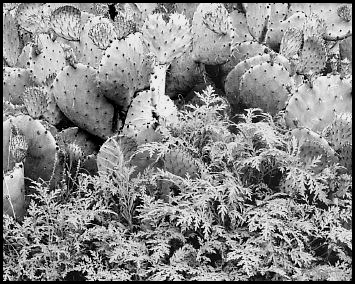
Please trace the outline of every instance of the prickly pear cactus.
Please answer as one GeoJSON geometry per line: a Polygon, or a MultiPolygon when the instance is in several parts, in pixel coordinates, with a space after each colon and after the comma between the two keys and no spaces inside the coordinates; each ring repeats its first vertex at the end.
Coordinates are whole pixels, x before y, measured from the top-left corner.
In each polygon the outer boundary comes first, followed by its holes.
{"type": "MultiPolygon", "coordinates": [[[[266,62],[270,62],[271,58],[269,54],[262,55],[257,55],[238,63],[229,73],[225,80],[225,90],[227,98],[231,105],[235,106],[239,103],[240,88],[240,84],[242,76],[252,67],[266,62]]],[[[279,63],[287,69],[285,70],[290,70],[290,63],[286,58],[281,55],[275,55],[274,62],[279,63]]]]}
{"type": "Polygon", "coordinates": [[[325,68],[327,59],[327,52],[325,44],[323,39],[317,36],[310,36],[304,41],[299,62],[297,66],[297,72],[301,74],[306,74],[311,71],[314,73],[319,73],[325,68]]]}
{"type": "Polygon", "coordinates": [[[24,172],[24,168],[23,163],[17,163],[12,170],[5,173],[3,177],[3,213],[11,216],[19,220],[22,220],[25,213],[25,195],[24,172]]]}
{"type": "Polygon", "coordinates": [[[44,33],[48,32],[49,26],[49,19],[48,15],[44,12],[44,7],[43,3],[21,3],[16,10],[16,18],[19,25],[25,30],[34,34],[44,33]]]}
{"type": "Polygon", "coordinates": [[[311,130],[307,128],[303,127],[304,128],[296,128],[291,131],[291,134],[298,140],[299,146],[299,156],[304,163],[307,164],[311,162],[314,159],[321,155],[320,161],[314,169],[314,171],[319,172],[327,166],[338,161],[336,154],[333,148],[329,144],[326,139],[325,139],[318,134],[311,130]]]}
{"type": "Polygon", "coordinates": [[[340,75],[328,75],[326,76],[320,76],[312,81],[303,84],[293,91],[293,93],[287,104],[285,120],[287,125],[292,128],[299,126],[303,126],[309,128],[314,132],[321,133],[326,126],[332,121],[337,113],[352,112],[352,87],[351,78],[342,79],[340,75]]]}
{"type": "Polygon", "coordinates": [[[275,62],[265,62],[250,68],[241,78],[239,88],[240,95],[238,100],[249,108],[260,108],[269,113],[274,115],[285,107],[288,100],[290,89],[292,86],[293,82],[290,77],[289,73],[284,66],[275,62]]]}
{"type": "Polygon", "coordinates": [[[152,71],[151,61],[147,56],[147,50],[143,43],[140,32],[129,36],[125,39],[115,40],[106,51],[100,63],[97,76],[98,84],[102,94],[119,106],[123,108],[124,111],[127,111],[128,107],[132,100],[134,93],[149,87],[149,77],[152,71]]]}
{"type": "Polygon", "coordinates": [[[352,113],[341,113],[336,115],[334,119],[322,132],[323,137],[326,139],[338,154],[339,159],[339,163],[348,169],[351,174],[352,168],[352,113]]]}
{"type": "Polygon", "coordinates": [[[76,125],[92,134],[101,138],[106,139],[113,134],[113,128],[114,108],[103,95],[99,93],[96,81],[96,70],[92,67],[78,63],[76,67],[66,66],[57,76],[52,84],[51,91],[52,92],[60,110],[76,125]]]}
{"type": "Polygon", "coordinates": [[[232,37],[232,46],[238,43],[240,43],[248,41],[253,41],[254,39],[252,35],[250,34],[245,13],[242,12],[238,10],[234,10],[229,13],[235,33],[232,37]]]}
{"type": "Polygon", "coordinates": [[[55,41],[53,42],[49,35],[43,34],[39,34],[36,41],[32,48],[30,54],[29,63],[29,67],[32,77],[33,81],[39,84],[45,84],[50,85],[56,75],[60,70],[66,66],[66,63],[63,49],[59,43],[55,41]]]}
{"type": "Polygon", "coordinates": [[[232,45],[231,54],[228,61],[219,68],[221,68],[222,78],[222,82],[224,85],[224,81],[229,72],[239,63],[247,59],[257,55],[262,55],[268,52],[269,48],[265,45],[259,43],[255,41],[246,41],[238,43],[232,45]]]}
{"type": "Polygon", "coordinates": [[[3,11],[3,60],[5,60],[8,65],[13,67],[16,63],[21,52],[21,46],[16,19],[11,11],[3,11]]]}
{"type": "Polygon", "coordinates": [[[225,63],[229,58],[232,39],[235,33],[232,22],[227,10],[225,8],[221,3],[201,3],[196,9],[192,22],[193,44],[193,52],[194,60],[203,63],[213,65],[225,63]]]}
{"type": "Polygon", "coordinates": [[[22,95],[24,92],[26,87],[32,86],[33,82],[31,76],[30,70],[22,68],[18,68],[4,67],[3,70],[3,99],[7,100],[13,104],[23,104],[23,99],[22,95]]]}
{"type": "MultiPolygon", "coordinates": [[[[12,169],[17,161],[17,157],[24,156],[24,171],[25,175],[29,180],[26,180],[26,184],[31,182],[30,180],[34,180],[36,181],[40,178],[47,182],[51,180],[52,175],[55,165],[57,145],[55,140],[49,131],[47,131],[40,121],[32,119],[29,115],[20,115],[19,116],[10,118],[3,123],[3,170],[6,171],[12,169]],[[22,155],[13,154],[17,152],[11,150],[14,136],[24,136],[25,141],[28,146],[27,150],[22,150],[18,153],[22,155]],[[15,126],[16,133],[12,132],[15,126]]],[[[24,149],[24,143],[19,140],[15,145],[15,149],[24,149]]]]}
{"type": "Polygon", "coordinates": [[[91,26],[90,31],[89,29],[88,35],[93,42],[96,46],[103,50],[106,50],[112,42],[114,40],[117,38],[117,33],[116,35],[115,29],[112,23],[108,22],[102,21],[91,26]]]}
{"type": "Polygon", "coordinates": [[[39,87],[27,87],[24,92],[23,95],[24,104],[30,116],[35,119],[41,119],[43,118],[51,124],[56,125],[60,123],[63,118],[63,114],[58,107],[53,96],[53,92],[49,92],[49,88],[46,86],[39,87]]]}
{"type": "Polygon", "coordinates": [[[298,55],[301,49],[303,42],[303,32],[301,29],[293,28],[291,27],[286,30],[282,38],[280,46],[280,54],[286,57],[287,58],[291,58],[296,55],[298,55]]]}
{"type": "Polygon", "coordinates": [[[80,33],[82,29],[81,16],[81,11],[73,6],[66,5],[66,6],[59,7],[52,12],[50,18],[50,27],[52,28],[56,35],[68,40],[76,41],[80,40],[80,33]]]}
{"type": "Polygon", "coordinates": [[[256,41],[263,43],[266,39],[266,34],[268,29],[269,21],[271,14],[271,3],[245,3],[246,14],[246,18],[250,34],[251,34],[256,41]]]}

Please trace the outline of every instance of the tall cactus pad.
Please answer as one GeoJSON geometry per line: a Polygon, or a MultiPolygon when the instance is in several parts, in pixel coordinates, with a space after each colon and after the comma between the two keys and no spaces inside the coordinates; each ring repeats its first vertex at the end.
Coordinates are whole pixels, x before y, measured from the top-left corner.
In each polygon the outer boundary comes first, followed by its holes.
{"type": "Polygon", "coordinates": [[[260,42],[264,42],[265,41],[266,33],[268,28],[268,24],[271,14],[271,3],[246,3],[246,18],[250,33],[256,41],[260,42]]]}
{"type": "Polygon", "coordinates": [[[25,88],[30,86],[34,83],[32,83],[30,71],[27,69],[19,68],[3,67],[3,99],[7,100],[13,104],[23,104],[23,95],[25,88]]]}
{"type": "Polygon", "coordinates": [[[16,63],[21,52],[20,40],[19,37],[17,24],[16,20],[10,11],[3,11],[3,58],[7,63],[10,66],[15,66],[16,63]]]}
{"type": "Polygon", "coordinates": [[[352,84],[350,79],[341,79],[339,75],[330,75],[328,76],[321,76],[314,80],[312,84],[306,83],[302,84],[299,88],[295,90],[290,99],[286,108],[286,124],[293,129],[296,125],[307,127],[320,134],[326,126],[332,122],[337,113],[352,112],[352,84]]]}
{"type": "Polygon", "coordinates": [[[51,83],[53,78],[58,74],[61,69],[66,66],[64,52],[60,44],[56,41],[53,42],[48,35],[44,34],[40,34],[37,41],[35,46],[32,47],[30,54],[29,67],[31,71],[32,75],[33,81],[39,84],[47,83],[51,83]]]}
{"type": "Polygon", "coordinates": [[[22,163],[17,163],[11,171],[7,172],[3,177],[3,213],[11,216],[17,219],[21,220],[25,213],[25,199],[24,176],[24,167],[22,163]]]}
{"type": "Polygon", "coordinates": [[[9,152],[11,135],[11,129],[15,126],[24,136],[28,145],[27,153],[24,165],[24,172],[26,177],[33,180],[43,179],[45,181],[49,181],[51,177],[55,164],[56,148],[56,143],[54,137],[44,127],[39,121],[33,119],[27,115],[21,115],[7,120],[3,123],[3,167],[4,171],[10,170],[14,167],[15,161],[11,157],[9,152]]]}
{"type": "Polygon", "coordinates": [[[314,73],[319,73],[325,68],[327,59],[327,51],[323,39],[316,36],[309,36],[305,41],[302,48],[300,60],[297,66],[297,72],[303,74],[307,74],[310,70],[314,73]]]}
{"type": "Polygon", "coordinates": [[[303,33],[301,29],[292,28],[288,28],[285,32],[282,38],[280,48],[280,54],[288,58],[291,58],[299,53],[301,49],[301,47],[303,43],[303,33]]]}
{"type": "Polygon", "coordinates": [[[192,22],[193,44],[193,54],[194,60],[203,63],[212,65],[223,64],[229,59],[231,43],[235,32],[234,31],[231,19],[229,16],[228,12],[221,3],[201,3],[196,9],[192,22]],[[217,30],[217,28],[212,29],[208,23],[212,22],[216,22],[220,26],[226,27],[222,30],[217,30]],[[208,22],[205,21],[209,18],[208,22]]]}
{"type": "Polygon", "coordinates": [[[154,125],[158,121],[153,116],[153,111],[154,109],[152,105],[152,95],[150,90],[146,90],[148,91],[143,91],[138,94],[133,100],[128,110],[127,115],[125,121],[124,130],[127,135],[132,136],[154,125]]]}
{"type": "Polygon", "coordinates": [[[289,89],[292,85],[292,83],[289,72],[281,65],[277,63],[272,64],[267,62],[251,67],[242,77],[240,83],[240,101],[249,108],[249,107],[256,108],[260,108],[264,111],[274,115],[285,107],[289,94],[289,89]]]}
{"type": "Polygon", "coordinates": [[[125,110],[127,110],[135,92],[140,91],[148,87],[149,87],[149,78],[152,71],[151,62],[146,55],[147,51],[143,44],[141,37],[141,34],[137,33],[131,35],[125,39],[119,40],[115,40],[105,52],[99,66],[97,78],[100,90],[107,97],[125,110]]]}
{"type": "Polygon", "coordinates": [[[73,6],[64,6],[60,7],[53,11],[51,15],[50,20],[51,27],[57,35],[64,38],[64,39],[76,41],[80,39],[80,33],[82,29],[81,22],[81,11],[73,6]]]}
{"type": "Polygon", "coordinates": [[[245,13],[242,12],[237,10],[234,10],[230,12],[230,16],[232,23],[235,32],[232,38],[232,45],[243,42],[247,41],[251,41],[254,39],[250,33],[248,28],[247,21],[245,13]]]}
{"type": "Polygon", "coordinates": [[[171,14],[168,23],[165,22],[161,14],[153,14],[149,15],[142,28],[143,38],[149,49],[155,56],[159,64],[169,64],[176,58],[180,57],[185,51],[189,49],[192,41],[192,35],[189,23],[185,16],[181,14],[171,14]]]}
{"type": "Polygon", "coordinates": [[[60,109],[70,120],[80,127],[92,134],[101,138],[105,139],[113,134],[112,128],[113,126],[114,108],[99,92],[96,81],[96,70],[89,66],[78,63],[76,67],[66,66],[57,76],[52,85],[51,90],[60,109]]]}

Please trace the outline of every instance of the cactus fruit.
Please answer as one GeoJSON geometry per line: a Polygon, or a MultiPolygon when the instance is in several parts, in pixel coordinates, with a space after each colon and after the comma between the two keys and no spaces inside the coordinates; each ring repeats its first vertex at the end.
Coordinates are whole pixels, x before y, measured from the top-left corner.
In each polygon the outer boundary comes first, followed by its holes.
{"type": "Polygon", "coordinates": [[[249,108],[260,108],[264,111],[274,115],[285,107],[289,96],[289,90],[292,86],[293,83],[288,72],[285,67],[280,64],[272,62],[270,63],[266,62],[253,66],[246,72],[242,75],[239,87],[240,94],[239,99],[241,103],[249,108]]]}
{"type": "Polygon", "coordinates": [[[51,87],[51,90],[60,109],[65,115],[67,117],[78,126],[92,134],[101,138],[106,139],[113,134],[113,129],[114,107],[99,92],[96,81],[96,70],[92,67],[79,63],[78,63],[76,67],[66,66],[56,77],[51,87]]]}
{"type": "Polygon", "coordinates": [[[61,46],[58,42],[54,42],[50,39],[49,35],[44,34],[40,34],[37,38],[38,40],[35,45],[33,45],[30,55],[29,66],[32,76],[34,83],[41,84],[45,83],[49,85],[61,69],[66,66],[64,52],[61,46]]]}
{"type": "Polygon", "coordinates": [[[13,104],[23,104],[23,99],[22,95],[25,90],[25,88],[33,85],[33,82],[31,78],[31,74],[29,70],[23,68],[19,68],[3,67],[3,99],[7,100],[13,104]]]}
{"type": "Polygon", "coordinates": [[[43,118],[51,124],[56,125],[60,123],[63,119],[63,115],[56,103],[52,93],[49,90],[47,86],[42,86],[40,87],[26,87],[26,88],[23,94],[23,98],[25,106],[30,116],[35,119],[41,119],[43,118]]]}
{"type": "Polygon", "coordinates": [[[50,27],[52,28],[56,35],[68,40],[77,41],[80,39],[80,33],[82,29],[81,22],[81,11],[73,6],[66,5],[58,8],[54,10],[51,14],[50,19],[50,27]]]}
{"type": "Polygon", "coordinates": [[[23,219],[25,212],[25,196],[24,173],[24,168],[23,163],[17,163],[11,171],[5,173],[3,177],[3,213],[11,216],[19,220],[23,219]]]}
{"type": "Polygon", "coordinates": [[[287,105],[285,120],[288,127],[302,126],[310,128],[313,131],[320,133],[334,118],[337,113],[350,112],[352,111],[352,89],[351,78],[341,79],[341,75],[329,75],[327,76],[320,76],[312,82],[307,82],[298,87],[293,93],[287,105]]]}
{"type": "Polygon", "coordinates": [[[18,34],[17,25],[16,19],[10,11],[3,11],[3,58],[9,66],[14,67],[16,63],[21,52],[21,46],[20,39],[18,34]]]}
{"type": "Polygon", "coordinates": [[[123,111],[127,111],[128,107],[130,104],[135,93],[149,87],[149,79],[152,69],[150,60],[146,55],[147,50],[142,41],[140,32],[129,36],[125,39],[115,40],[106,51],[100,63],[98,70],[97,78],[99,87],[104,96],[105,96],[116,104],[122,107],[123,111]]]}
{"type": "Polygon", "coordinates": [[[201,3],[196,9],[192,22],[193,44],[193,56],[194,60],[205,64],[214,65],[225,63],[229,58],[232,38],[235,32],[233,28],[232,22],[227,10],[225,8],[221,3],[201,3]],[[215,22],[215,28],[211,29],[207,24],[208,22],[212,23],[215,22]],[[217,30],[218,27],[224,27],[223,30],[217,30]]]}
{"type": "MultiPolygon", "coordinates": [[[[24,135],[28,148],[26,152],[24,163],[24,170],[26,178],[36,181],[40,178],[45,181],[50,181],[55,164],[56,151],[57,147],[54,137],[45,129],[39,121],[33,119],[27,115],[18,115],[20,116],[10,118],[3,123],[3,170],[8,171],[14,167],[17,158],[13,156],[10,150],[11,140],[14,125],[15,127],[17,135],[24,135]]],[[[24,148],[22,143],[18,143],[20,148],[24,148]]],[[[23,152],[25,150],[21,150],[19,153],[23,152]]]]}

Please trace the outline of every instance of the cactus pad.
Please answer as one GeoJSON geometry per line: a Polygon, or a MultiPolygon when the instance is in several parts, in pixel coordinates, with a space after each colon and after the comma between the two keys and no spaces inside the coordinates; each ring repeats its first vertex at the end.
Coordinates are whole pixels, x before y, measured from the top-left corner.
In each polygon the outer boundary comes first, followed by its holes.
{"type": "Polygon", "coordinates": [[[50,17],[50,25],[56,34],[61,37],[68,40],[78,41],[80,38],[80,33],[82,29],[81,22],[81,11],[73,6],[66,5],[58,8],[53,11],[50,17]]]}
{"type": "Polygon", "coordinates": [[[26,87],[28,87],[32,85],[31,75],[28,69],[19,68],[3,67],[3,98],[9,101],[13,104],[23,104],[23,99],[22,95],[26,87]]]}
{"type": "Polygon", "coordinates": [[[277,63],[272,64],[267,62],[265,63],[259,64],[252,67],[242,76],[240,83],[240,101],[248,107],[256,108],[260,108],[264,111],[274,115],[285,107],[289,94],[288,88],[292,86],[292,82],[288,71],[281,65],[277,63]]]}
{"type": "Polygon", "coordinates": [[[321,76],[315,79],[312,84],[306,83],[302,84],[299,88],[294,91],[290,99],[286,108],[286,124],[293,129],[295,125],[308,127],[319,134],[328,124],[332,122],[337,113],[350,112],[352,111],[352,87],[350,79],[341,79],[339,75],[329,75],[327,76],[321,76]]]}
{"type": "Polygon", "coordinates": [[[89,66],[78,63],[76,67],[67,66],[58,74],[53,83],[51,89],[60,110],[74,123],[85,130],[94,135],[104,139],[113,134],[112,129],[114,113],[114,108],[99,92],[96,82],[96,70],[89,66]]]}
{"type": "Polygon", "coordinates": [[[22,163],[17,163],[12,170],[6,173],[3,177],[3,213],[11,216],[17,219],[21,220],[25,213],[25,197],[24,174],[24,167],[22,163]]]}

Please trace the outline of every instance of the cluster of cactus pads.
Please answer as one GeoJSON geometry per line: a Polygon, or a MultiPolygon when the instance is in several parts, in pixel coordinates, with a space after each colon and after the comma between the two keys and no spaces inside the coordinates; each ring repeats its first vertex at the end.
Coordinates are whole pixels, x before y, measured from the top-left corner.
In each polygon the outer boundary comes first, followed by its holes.
{"type": "MultiPolygon", "coordinates": [[[[67,169],[73,175],[79,171],[91,174],[111,173],[125,165],[135,166],[134,176],[149,168],[162,169],[179,176],[198,177],[198,167],[189,154],[174,148],[159,156],[146,150],[138,151],[145,143],[165,141],[167,128],[179,120],[178,111],[182,103],[194,100],[194,89],[211,85],[229,103],[232,117],[248,108],[258,108],[273,115],[284,114],[284,120],[292,135],[299,140],[305,161],[322,154],[322,164],[338,161],[351,172],[352,80],[352,5],[347,3],[172,3],[91,3],[3,3],[3,181],[4,187],[3,198],[4,212],[20,219],[24,216],[27,197],[31,189],[31,182],[43,180],[53,188],[62,180],[62,176],[67,169]]],[[[168,191],[162,194],[167,201],[168,191]]]]}

